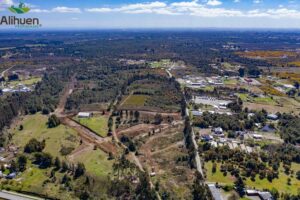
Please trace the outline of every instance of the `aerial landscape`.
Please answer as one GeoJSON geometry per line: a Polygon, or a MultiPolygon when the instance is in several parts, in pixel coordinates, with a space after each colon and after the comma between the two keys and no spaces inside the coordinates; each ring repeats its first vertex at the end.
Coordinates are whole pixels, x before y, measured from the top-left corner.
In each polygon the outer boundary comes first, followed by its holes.
{"type": "MultiPolygon", "coordinates": [[[[145,29],[61,30],[31,29],[23,31],[0,30],[0,199],[26,200],[35,199],[117,199],[166,200],[170,199],[217,200],[278,200],[300,200],[300,31],[287,29],[230,29],[226,28],[160,29],[145,29]]],[[[198,5],[200,1],[182,2],[198,5]]],[[[169,10],[175,5],[165,5],[169,10]]],[[[144,4],[134,4],[135,8],[144,4]]]]}

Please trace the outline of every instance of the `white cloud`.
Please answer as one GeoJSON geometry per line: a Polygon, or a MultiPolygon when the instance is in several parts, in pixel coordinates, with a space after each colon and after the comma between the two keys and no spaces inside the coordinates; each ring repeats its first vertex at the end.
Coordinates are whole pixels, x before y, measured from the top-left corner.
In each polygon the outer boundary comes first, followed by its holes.
{"type": "Polygon", "coordinates": [[[110,8],[91,8],[89,9],[85,9],[85,11],[90,12],[99,12],[100,13],[111,12],[114,10],[110,8]]]}
{"type": "Polygon", "coordinates": [[[235,0],[232,2],[237,3],[241,2],[239,1],[241,0],[235,0]]]}
{"type": "MultiPolygon", "coordinates": [[[[148,14],[171,15],[186,15],[204,17],[229,17],[258,18],[272,18],[276,19],[281,18],[293,18],[300,19],[300,11],[295,9],[290,9],[282,7],[278,7],[271,9],[267,9],[245,10],[231,9],[220,7],[210,7],[213,5],[217,5],[215,2],[210,5],[206,5],[211,2],[216,0],[200,0],[202,1],[195,0],[192,1],[185,1],[169,3],[162,2],[158,1],[143,3],[128,4],[117,7],[86,8],[84,11],[86,12],[101,13],[115,13],[138,14],[148,14]]],[[[39,9],[38,8],[32,9],[32,12],[43,13],[81,13],[81,10],[78,8],[72,8],[61,6],[63,7],[57,7],[49,10],[39,9]]],[[[218,2],[222,3],[221,1],[218,2]]]]}
{"type": "Polygon", "coordinates": [[[253,0],[253,3],[257,4],[262,3],[262,0],[253,0]]]}
{"type": "Polygon", "coordinates": [[[81,10],[78,8],[73,8],[67,7],[61,6],[63,7],[56,7],[50,10],[35,8],[36,9],[31,9],[31,12],[40,13],[81,13],[81,10]]]}
{"type": "Polygon", "coordinates": [[[2,0],[0,3],[0,5],[9,6],[14,4],[15,3],[11,0],[2,0]]]}
{"type": "Polygon", "coordinates": [[[52,12],[65,13],[81,13],[81,10],[78,8],[63,7],[57,7],[55,8],[54,9],[53,7],[52,12]]]}
{"type": "Polygon", "coordinates": [[[50,13],[50,10],[40,9],[36,8],[38,9],[31,9],[31,12],[40,13],[50,13]]]}
{"type": "Polygon", "coordinates": [[[218,6],[222,4],[222,2],[218,0],[208,0],[207,5],[214,6],[218,6]]]}

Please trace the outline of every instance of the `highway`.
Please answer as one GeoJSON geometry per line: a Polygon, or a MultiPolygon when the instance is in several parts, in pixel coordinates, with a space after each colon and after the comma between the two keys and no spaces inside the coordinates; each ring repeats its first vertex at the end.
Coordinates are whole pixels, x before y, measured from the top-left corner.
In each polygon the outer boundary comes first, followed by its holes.
{"type": "Polygon", "coordinates": [[[3,198],[1,199],[12,200],[42,200],[42,198],[27,196],[29,195],[25,195],[13,192],[4,191],[0,191],[0,199],[3,198]]]}

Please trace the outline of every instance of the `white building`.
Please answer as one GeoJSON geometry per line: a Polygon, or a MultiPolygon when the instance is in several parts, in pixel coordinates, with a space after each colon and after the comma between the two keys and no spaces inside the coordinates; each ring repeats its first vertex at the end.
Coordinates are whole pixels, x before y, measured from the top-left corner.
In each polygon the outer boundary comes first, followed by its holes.
{"type": "Polygon", "coordinates": [[[90,118],[92,114],[88,112],[79,112],[77,116],[80,118],[90,118]]]}

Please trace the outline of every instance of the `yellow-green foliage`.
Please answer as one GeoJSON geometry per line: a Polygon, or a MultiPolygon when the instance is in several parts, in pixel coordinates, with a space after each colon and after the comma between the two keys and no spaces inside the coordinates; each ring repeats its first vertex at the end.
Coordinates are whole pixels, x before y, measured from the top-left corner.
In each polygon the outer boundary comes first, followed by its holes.
{"type": "Polygon", "coordinates": [[[125,102],[122,104],[125,106],[144,106],[145,103],[148,97],[147,95],[130,95],[130,96],[126,98],[125,102]]]}
{"type": "Polygon", "coordinates": [[[108,121],[107,117],[98,115],[100,116],[96,116],[88,118],[80,118],[76,117],[75,120],[81,124],[89,128],[99,135],[99,136],[106,137],[108,132],[108,121]]]}

